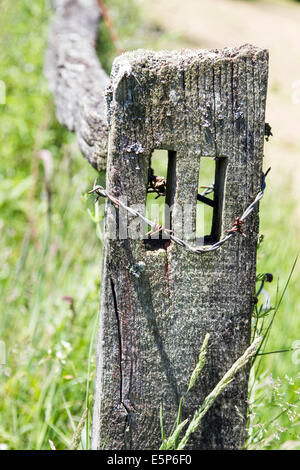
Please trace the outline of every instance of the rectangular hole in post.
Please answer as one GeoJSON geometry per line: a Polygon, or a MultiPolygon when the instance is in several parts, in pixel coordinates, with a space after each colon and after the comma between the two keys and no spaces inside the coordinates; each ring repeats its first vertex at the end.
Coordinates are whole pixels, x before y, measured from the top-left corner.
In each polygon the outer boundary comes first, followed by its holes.
{"type": "MultiPolygon", "coordinates": [[[[148,173],[148,185],[146,203],[146,217],[152,221],[162,226],[167,229],[171,230],[171,210],[174,201],[176,185],[176,152],[169,150],[154,150],[151,155],[148,173]]],[[[168,248],[169,240],[162,232],[158,232],[145,240],[147,248],[152,250],[162,248],[168,248]]],[[[150,225],[147,231],[151,231],[150,225]]]]}
{"type": "Polygon", "coordinates": [[[197,209],[196,234],[198,243],[206,245],[214,244],[220,240],[222,228],[222,216],[224,192],[224,187],[226,172],[227,159],[223,157],[219,158],[202,157],[200,162],[199,181],[197,200],[197,209]]]}

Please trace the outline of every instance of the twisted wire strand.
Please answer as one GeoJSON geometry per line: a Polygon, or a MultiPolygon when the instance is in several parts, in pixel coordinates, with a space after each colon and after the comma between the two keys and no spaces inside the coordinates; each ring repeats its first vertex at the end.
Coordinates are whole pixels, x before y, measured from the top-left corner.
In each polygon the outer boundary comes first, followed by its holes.
{"type": "MultiPolygon", "coordinates": [[[[90,194],[95,192],[98,197],[108,198],[117,208],[121,207],[133,216],[138,217],[148,225],[156,232],[158,231],[164,234],[174,242],[194,253],[198,254],[202,254],[214,251],[218,249],[237,233],[243,233],[238,230],[231,231],[220,240],[212,245],[207,247],[195,247],[174,235],[167,230],[165,228],[150,220],[134,209],[127,206],[120,200],[111,195],[105,188],[100,185],[96,185],[97,181],[96,179],[92,190],[88,192],[90,194]]],[[[245,210],[241,217],[237,217],[239,223],[243,223],[248,216],[252,213],[256,205],[263,197],[266,186],[265,179],[271,168],[270,168],[263,174],[262,179],[261,189],[253,201],[245,210]]]]}

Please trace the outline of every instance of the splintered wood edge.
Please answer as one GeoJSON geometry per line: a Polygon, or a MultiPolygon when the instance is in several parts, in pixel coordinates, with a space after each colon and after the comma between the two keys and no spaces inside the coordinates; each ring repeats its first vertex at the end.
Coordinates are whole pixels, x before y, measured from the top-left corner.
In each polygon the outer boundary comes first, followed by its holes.
{"type": "Polygon", "coordinates": [[[111,75],[111,87],[113,90],[117,87],[124,76],[128,76],[138,71],[134,69],[139,66],[148,67],[154,69],[159,68],[165,64],[173,65],[179,67],[181,63],[189,63],[207,61],[214,63],[225,60],[230,61],[234,61],[242,57],[250,57],[254,59],[261,57],[268,57],[268,50],[251,44],[245,44],[238,47],[227,47],[220,49],[188,49],[161,51],[156,51],[140,49],[123,53],[114,60],[111,75]]]}

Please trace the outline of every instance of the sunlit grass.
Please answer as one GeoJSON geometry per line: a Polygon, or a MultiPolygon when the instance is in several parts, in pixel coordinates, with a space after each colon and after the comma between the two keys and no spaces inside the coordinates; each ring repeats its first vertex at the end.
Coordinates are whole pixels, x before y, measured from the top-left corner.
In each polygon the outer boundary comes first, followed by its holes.
{"type": "Polygon", "coordinates": [[[0,315],[0,337],[6,347],[6,364],[1,366],[0,383],[0,444],[6,444],[9,449],[49,449],[48,438],[53,441],[58,449],[68,447],[75,427],[87,403],[91,411],[92,385],[87,389],[87,381],[91,381],[94,373],[95,361],[92,353],[88,372],[90,342],[98,310],[100,275],[101,244],[97,238],[94,224],[87,215],[87,207],[93,208],[92,201],[85,202],[80,195],[88,190],[96,174],[84,161],[73,143],[75,139],[55,121],[52,100],[42,70],[49,14],[44,1],[21,1],[1,4],[2,47],[1,52],[1,77],[7,85],[7,103],[0,107],[2,135],[0,169],[0,225],[1,229],[0,250],[0,290],[1,294],[0,315]],[[49,226],[49,202],[45,187],[45,169],[39,155],[40,150],[45,148],[51,152],[53,171],[50,183],[51,199],[51,223],[49,226]],[[67,301],[65,297],[73,298],[73,310],[67,301]]]}
{"type": "MultiPolygon", "coordinates": [[[[91,420],[95,351],[90,349],[91,339],[95,333],[99,302],[101,243],[97,237],[92,198],[81,197],[92,185],[96,173],[79,154],[73,137],[55,121],[52,99],[42,72],[48,22],[50,13],[44,0],[21,0],[14,2],[1,2],[1,78],[7,85],[7,105],[0,105],[1,139],[0,182],[0,340],[6,344],[6,364],[1,367],[0,382],[0,443],[11,449],[49,449],[49,438],[57,449],[69,448],[74,431],[86,407],[89,407],[88,424],[91,420]],[[41,149],[50,150],[53,162],[53,172],[50,184],[51,196],[51,222],[49,225],[49,201],[45,187],[45,170],[39,155],[41,149]]],[[[283,288],[299,246],[299,238],[294,213],[294,201],[287,182],[279,188],[272,188],[272,172],[268,178],[268,185],[261,207],[261,231],[266,237],[258,256],[258,272],[273,272],[275,279],[267,288],[272,298],[276,297],[276,281],[283,288]]],[[[283,401],[294,403],[298,386],[296,379],[299,369],[290,353],[263,357],[256,398],[261,405],[258,410],[260,422],[267,423],[277,413],[278,389],[283,401]],[[266,394],[263,385],[268,373],[272,375],[277,385],[266,394]],[[292,380],[284,380],[286,375],[292,380]]],[[[112,0],[108,4],[125,48],[150,47],[176,47],[180,41],[150,24],[143,29],[143,21],[137,13],[133,2],[129,2],[125,9],[121,0],[112,0]]],[[[298,287],[300,279],[296,269],[273,325],[268,347],[280,350],[299,339],[300,324],[298,287]]],[[[299,439],[296,422],[293,428],[284,413],[279,419],[280,426],[287,427],[270,445],[277,449],[287,441],[299,439]]],[[[114,46],[101,47],[105,67],[109,70],[115,51],[114,46]]],[[[85,430],[82,434],[82,447],[88,447],[88,437],[85,430]]],[[[104,27],[101,43],[106,39],[104,27]]]]}

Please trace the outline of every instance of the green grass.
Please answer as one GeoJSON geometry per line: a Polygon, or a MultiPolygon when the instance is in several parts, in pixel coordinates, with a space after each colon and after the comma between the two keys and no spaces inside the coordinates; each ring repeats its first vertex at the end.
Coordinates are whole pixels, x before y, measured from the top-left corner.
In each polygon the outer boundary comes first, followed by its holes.
{"type": "MultiPolygon", "coordinates": [[[[96,174],[79,154],[74,137],[59,125],[54,116],[54,107],[43,72],[43,62],[50,12],[45,0],[9,0],[0,2],[0,25],[2,46],[0,50],[0,79],[5,82],[7,89],[6,105],[0,105],[1,139],[0,182],[0,340],[5,342],[7,361],[1,368],[0,381],[0,445],[5,445],[10,449],[50,449],[48,439],[52,440],[57,449],[69,448],[74,431],[86,407],[89,407],[88,425],[90,425],[95,364],[95,352],[91,342],[95,332],[99,302],[101,243],[97,235],[92,198],[83,196],[91,186],[96,174]],[[41,149],[50,150],[53,172],[47,188],[45,168],[39,154],[41,149]]],[[[275,300],[277,279],[282,290],[297,252],[298,236],[296,222],[293,217],[295,204],[287,181],[279,190],[272,188],[272,174],[269,175],[266,194],[261,206],[261,231],[265,236],[264,244],[258,254],[258,272],[273,272],[276,281],[266,287],[275,300]]],[[[267,436],[272,436],[272,427],[266,425],[282,411],[278,403],[295,403],[299,386],[296,380],[299,368],[293,361],[290,353],[263,356],[255,399],[258,404],[256,421],[265,427],[267,436]],[[268,374],[272,374],[275,386],[263,386],[268,374]]],[[[129,49],[141,47],[162,48],[177,47],[185,40],[161,30],[158,26],[145,22],[134,1],[125,4],[120,0],[107,1],[123,48],[129,49]]],[[[300,324],[298,287],[300,279],[298,268],[293,276],[273,324],[268,346],[269,350],[286,348],[299,338],[300,324]]],[[[279,433],[278,439],[261,442],[261,448],[279,448],[287,442],[299,440],[299,430],[284,412],[275,423],[287,429],[279,433]]],[[[103,27],[100,37],[100,55],[108,72],[116,51],[107,38],[108,32],[103,27]]],[[[88,432],[82,432],[82,448],[88,448],[88,432]]]]}
{"type": "MultiPolygon", "coordinates": [[[[48,439],[52,439],[58,449],[68,447],[75,427],[85,407],[87,383],[94,375],[94,354],[87,374],[90,342],[98,309],[100,273],[101,244],[97,238],[94,224],[87,214],[87,207],[93,208],[92,201],[87,202],[80,196],[90,188],[96,172],[87,165],[74,144],[75,139],[55,121],[52,99],[42,72],[49,14],[45,1],[28,1],[1,3],[1,78],[7,85],[7,102],[0,107],[1,118],[0,203],[1,212],[0,271],[1,305],[0,339],[6,343],[7,364],[2,367],[0,378],[0,444],[7,444],[9,449],[49,449],[48,439]],[[40,149],[48,149],[52,155],[53,173],[50,183],[51,201],[51,224],[49,224],[49,203],[45,183],[45,170],[39,155],[40,149]],[[73,313],[68,302],[63,300],[64,296],[74,297],[73,313]]],[[[92,392],[92,386],[89,390],[88,405],[92,392]]]]}
{"type": "MultiPolygon", "coordinates": [[[[287,182],[281,186],[280,194],[285,194],[283,198],[278,195],[278,199],[274,200],[276,193],[272,187],[272,177],[270,173],[269,182],[261,207],[261,232],[265,237],[262,247],[258,250],[258,272],[268,272],[274,274],[274,281],[270,284],[265,284],[265,288],[271,297],[271,304],[275,305],[283,292],[288,281],[288,285],[279,308],[274,319],[265,351],[274,351],[288,348],[299,345],[300,320],[299,315],[300,302],[297,288],[300,280],[298,261],[289,283],[289,275],[299,251],[299,237],[296,223],[293,220],[295,208],[295,203],[287,182]]],[[[250,399],[255,400],[254,406],[256,430],[261,429],[259,442],[251,444],[250,448],[256,448],[275,449],[291,447],[300,449],[299,392],[300,381],[299,366],[299,354],[295,352],[280,353],[262,356],[261,362],[254,387],[256,391],[250,399]]]]}

